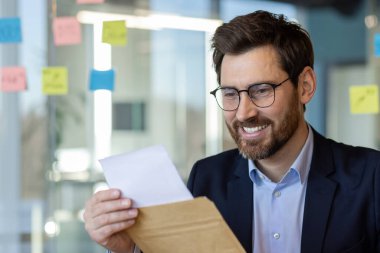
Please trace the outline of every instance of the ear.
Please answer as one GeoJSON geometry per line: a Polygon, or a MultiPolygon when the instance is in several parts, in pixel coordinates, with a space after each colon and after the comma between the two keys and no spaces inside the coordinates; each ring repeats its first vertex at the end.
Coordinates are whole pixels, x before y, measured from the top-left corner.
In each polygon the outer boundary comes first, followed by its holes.
{"type": "Polygon", "coordinates": [[[316,76],[314,71],[311,67],[307,66],[303,70],[299,76],[298,81],[298,91],[300,102],[305,105],[306,104],[311,100],[314,95],[316,88],[316,76]]]}

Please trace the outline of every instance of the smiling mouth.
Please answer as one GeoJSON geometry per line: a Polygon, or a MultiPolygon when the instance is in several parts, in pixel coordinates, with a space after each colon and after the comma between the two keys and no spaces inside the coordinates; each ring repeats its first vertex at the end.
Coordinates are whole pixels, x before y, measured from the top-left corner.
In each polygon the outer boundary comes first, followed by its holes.
{"type": "Polygon", "coordinates": [[[250,134],[255,133],[264,129],[270,125],[267,124],[265,125],[254,127],[243,127],[243,128],[245,132],[250,134]]]}

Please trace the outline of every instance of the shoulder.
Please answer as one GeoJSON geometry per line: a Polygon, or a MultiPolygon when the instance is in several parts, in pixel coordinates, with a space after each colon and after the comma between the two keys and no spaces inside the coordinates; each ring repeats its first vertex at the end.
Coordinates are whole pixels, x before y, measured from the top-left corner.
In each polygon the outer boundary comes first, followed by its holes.
{"type": "Polygon", "coordinates": [[[380,183],[380,152],[377,150],[369,148],[349,145],[326,138],[315,132],[314,137],[314,147],[311,171],[317,171],[323,175],[331,175],[336,180],[341,183],[342,187],[347,186],[348,188],[369,183],[370,181],[374,182],[376,181],[380,183]]]}
{"type": "Polygon", "coordinates": [[[356,162],[360,161],[364,162],[365,161],[380,165],[380,151],[373,149],[365,147],[348,145],[331,139],[326,138],[315,132],[314,137],[315,135],[315,149],[326,149],[333,157],[334,161],[349,162],[356,162]]]}
{"type": "Polygon", "coordinates": [[[353,146],[337,142],[331,141],[331,145],[333,152],[332,154],[333,156],[335,168],[337,169],[337,173],[343,174],[355,178],[354,181],[366,178],[370,179],[380,174],[380,152],[376,150],[369,148],[357,146],[353,146]]]}
{"type": "Polygon", "coordinates": [[[318,154],[329,155],[334,156],[332,157],[339,160],[346,159],[350,160],[353,159],[361,159],[368,160],[366,159],[375,160],[380,160],[380,151],[366,147],[354,146],[343,143],[327,138],[323,136],[313,129],[314,139],[314,152],[318,154]]]}

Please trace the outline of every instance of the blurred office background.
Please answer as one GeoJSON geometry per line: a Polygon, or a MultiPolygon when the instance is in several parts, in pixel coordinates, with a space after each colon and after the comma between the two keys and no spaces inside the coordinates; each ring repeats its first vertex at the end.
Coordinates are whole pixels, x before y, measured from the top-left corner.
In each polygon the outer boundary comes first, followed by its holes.
{"type": "Polygon", "coordinates": [[[318,86],[315,98],[307,108],[307,118],[314,128],[327,136],[349,144],[366,146],[378,149],[380,144],[379,114],[351,114],[349,103],[349,87],[353,85],[380,84],[380,58],[375,54],[374,35],[380,32],[379,18],[380,0],[296,0],[274,1],[235,0],[107,0],[100,4],[77,4],[75,0],[0,0],[0,17],[21,17],[23,38],[21,44],[0,43],[0,66],[23,66],[27,71],[28,90],[17,92],[0,92],[0,252],[15,253],[62,253],[73,252],[84,253],[105,252],[102,248],[91,241],[84,229],[82,217],[85,202],[95,191],[106,187],[101,169],[97,162],[100,158],[157,144],[164,145],[185,182],[192,165],[196,160],[234,146],[224,126],[221,112],[208,92],[217,86],[211,62],[210,38],[216,27],[238,15],[261,9],[284,14],[303,25],[310,33],[314,43],[318,86]],[[52,19],[56,16],[75,16],[81,24],[82,42],[77,45],[57,47],[53,42],[52,19]],[[48,66],[66,66],[69,72],[69,94],[61,96],[46,96],[41,91],[41,69],[48,66]],[[101,28],[98,21],[114,18],[127,20],[127,46],[111,46],[100,42],[101,28]],[[88,90],[89,72],[93,68],[101,70],[114,69],[116,78],[114,92],[102,90],[92,91],[88,90]]]}

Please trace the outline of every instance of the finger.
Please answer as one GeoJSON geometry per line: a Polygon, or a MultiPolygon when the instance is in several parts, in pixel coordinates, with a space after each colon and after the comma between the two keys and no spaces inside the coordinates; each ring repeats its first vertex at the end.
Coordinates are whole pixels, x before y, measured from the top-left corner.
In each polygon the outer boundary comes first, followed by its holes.
{"type": "Polygon", "coordinates": [[[117,189],[106,189],[108,190],[103,190],[95,193],[91,199],[90,198],[89,203],[90,205],[95,204],[101,202],[118,199],[119,198],[121,197],[121,191],[117,189]]]}
{"type": "Polygon", "coordinates": [[[107,189],[109,190],[100,191],[96,193],[87,201],[85,205],[85,209],[87,214],[93,209],[94,208],[92,207],[98,203],[115,199],[120,198],[121,194],[119,190],[115,189],[107,189]]]}
{"type": "Polygon", "coordinates": [[[98,203],[92,206],[91,209],[92,215],[91,213],[92,218],[94,218],[98,216],[103,214],[108,213],[124,210],[126,210],[132,208],[132,200],[127,198],[122,198],[124,199],[119,199],[111,201],[104,202],[98,203]]]}
{"type": "Polygon", "coordinates": [[[104,246],[106,246],[108,240],[112,235],[122,231],[129,228],[130,227],[135,223],[135,220],[127,220],[129,221],[115,223],[104,226],[96,230],[92,230],[86,227],[86,229],[89,233],[90,237],[95,241],[99,243],[104,246]]]}
{"type": "Polygon", "coordinates": [[[93,222],[89,222],[89,226],[92,230],[96,230],[100,228],[104,227],[110,224],[121,223],[119,222],[124,222],[136,219],[136,218],[138,214],[138,210],[136,209],[128,209],[130,210],[116,212],[108,213],[100,215],[96,217],[91,221],[93,222]]]}
{"type": "Polygon", "coordinates": [[[111,189],[110,190],[100,191],[94,194],[87,202],[85,206],[84,219],[87,220],[92,218],[105,212],[110,212],[130,208],[133,202],[129,199],[120,199],[121,193],[118,189],[111,189]]]}

